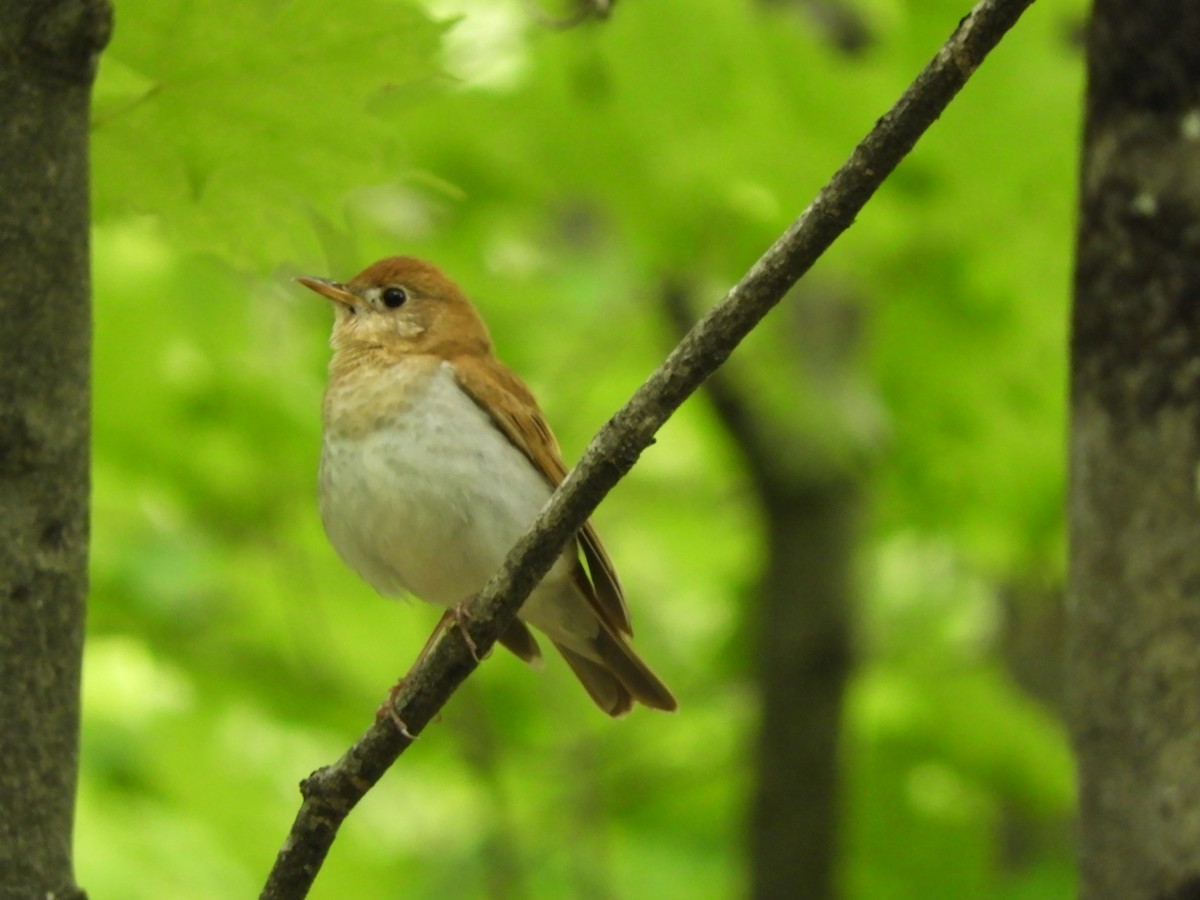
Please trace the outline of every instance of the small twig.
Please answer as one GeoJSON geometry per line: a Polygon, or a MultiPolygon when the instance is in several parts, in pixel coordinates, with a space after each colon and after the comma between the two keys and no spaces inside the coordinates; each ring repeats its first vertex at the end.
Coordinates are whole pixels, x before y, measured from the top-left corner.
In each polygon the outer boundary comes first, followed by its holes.
{"type": "MultiPolygon", "coordinates": [[[[948,105],[983,59],[1034,0],[984,0],[969,14],[889,112],[883,116],[810,205],[728,294],[697,323],[661,366],[596,435],[578,463],[472,605],[466,628],[482,657],[596,506],[634,463],[672,413],[728,358],[732,351],[856,217],[868,199],[948,105]]],[[[375,723],[337,762],[314,773],[302,784],[303,803],[261,895],[262,900],[292,900],[306,896],[343,819],[410,743],[389,721],[375,723]]],[[[458,629],[448,629],[413,670],[395,699],[395,711],[413,734],[419,734],[477,664],[458,629]]]]}

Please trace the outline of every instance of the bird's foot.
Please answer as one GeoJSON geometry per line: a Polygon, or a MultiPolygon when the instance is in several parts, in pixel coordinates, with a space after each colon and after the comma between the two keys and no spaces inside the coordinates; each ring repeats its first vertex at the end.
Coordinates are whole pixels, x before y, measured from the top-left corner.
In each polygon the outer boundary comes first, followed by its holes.
{"type": "Polygon", "coordinates": [[[410,741],[415,741],[417,736],[411,733],[406,724],[397,713],[395,704],[396,698],[407,682],[407,675],[391,687],[385,700],[376,711],[376,720],[381,721],[386,717],[391,721],[401,735],[410,741]]]}
{"type": "Polygon", "coordinates": [[[479,654],[477,646],[465,624],[471,620],[471,616],[468,610],[468,604],[474,600],[477,595],[472,595],[448,610],[445,616],[452,619],[459,630],[473,658],[477,664],[483,661],[479,654]]]}

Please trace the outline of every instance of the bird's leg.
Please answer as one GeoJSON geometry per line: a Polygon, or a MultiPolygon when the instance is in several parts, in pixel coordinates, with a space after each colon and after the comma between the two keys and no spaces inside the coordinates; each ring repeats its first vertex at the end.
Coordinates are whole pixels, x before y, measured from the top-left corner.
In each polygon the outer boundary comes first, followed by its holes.
{"type": "MultiPolygon", "coordinates": [[[[444,612],[437,625],[422,648],[412,668],[414,669],[421,664],[444,629],[448,621],[452,620],[458,628],[470,652],[476,663],[482,662],[477,646],[464,624],[471,619],[466,607],[478,595],[472,595],[444,612]]],[[[387,697],[376,713],[377,721],[387,715],[402,735],[411,740],[415,740],[416,736],[410,733],[407,726],[395,711],[395,699],[407,682],[409,676],[405,675],[390,689],[387,697]]]]}
{"type": "Polygon", "coordinates": [[[444,630],[448,622],[452,620],[459,630],[470,652],[476,663],[482,662],[476,643],[470,635],[466,627],[466,622],[470,621],[471,617],[467,609],[470,602],[478,595],[473,594],[444,612],[433,632],[423,647],[413,667],[418,666],[424,659],[444,630]]]}
{"type": "MultiPolygon", "coordinates": [[[[387,697],[376,713],[377,720],[381,720],[385,715],[390,719],[402,735],[411,740],[415,740],[416,736],[409,731],[405,722],[400,718],[395,709],[396,697],[406,684],[410,675],[405,674],[390,689],[387,697]]],[[[447,619],[453,615],[448,611],[443,614],[435,628],[423,646],[417,658],[410,669],[410,673],[422,663],[437,639],[444,629],[447,619]]]]}

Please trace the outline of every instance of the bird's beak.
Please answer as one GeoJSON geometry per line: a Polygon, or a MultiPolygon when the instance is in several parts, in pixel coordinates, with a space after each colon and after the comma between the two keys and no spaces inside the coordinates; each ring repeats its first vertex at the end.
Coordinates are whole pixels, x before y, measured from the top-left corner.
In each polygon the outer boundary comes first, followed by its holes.
{"type": "Polygon", "coordinates": [[[298,276],[294,280],[303,285],[335,302],[345,306],[352,306],[356,303],[358,298],[343,284],[328,279],[308,276],[298,276]]]}

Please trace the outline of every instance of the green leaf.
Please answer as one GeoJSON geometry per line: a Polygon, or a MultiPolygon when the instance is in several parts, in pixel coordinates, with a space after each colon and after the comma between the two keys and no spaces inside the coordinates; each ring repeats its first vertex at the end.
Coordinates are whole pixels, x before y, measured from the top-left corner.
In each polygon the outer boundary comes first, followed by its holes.
{"type": "Polygon", "coordinates": [[[351,188],[386,177],[397,178],[407,166],[407,135],[398,120],[406,108],[446,84],[435,59],[444,25],[435,24],[418,5],[397,0],[364,0],[339,13],[317,0],[225,2],[218,5],[169,2],[122,4],[120,28],[102,64],[93,121],[96,215],[101,219],[144,212],[161,217],[179,244],[254,265],[296,256],[300,236],[311,251],[316,237],[310,224],[338,207],[351,188]]]}

